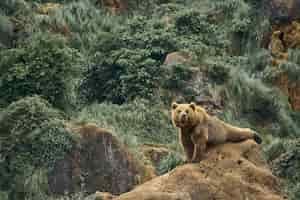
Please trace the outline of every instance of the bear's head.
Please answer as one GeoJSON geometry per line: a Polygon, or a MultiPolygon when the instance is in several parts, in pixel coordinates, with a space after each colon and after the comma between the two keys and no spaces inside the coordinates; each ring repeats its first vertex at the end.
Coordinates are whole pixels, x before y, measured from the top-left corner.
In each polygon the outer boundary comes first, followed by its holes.
{"type": "Polygon", "coordinates": [[[199,120],[199,113],[196,112],[196,107],[195,103],[185,104],[179,104],[174,102],[173,104],[172,102],[172,119],[174,126],[181,128],[187,127],[191,127],[195,125],[196,125],[199,120]]]}

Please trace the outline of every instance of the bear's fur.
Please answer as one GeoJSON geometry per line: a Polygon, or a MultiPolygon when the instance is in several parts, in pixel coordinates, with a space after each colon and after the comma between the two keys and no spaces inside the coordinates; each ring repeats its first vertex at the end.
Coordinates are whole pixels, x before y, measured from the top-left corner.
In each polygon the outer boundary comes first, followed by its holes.
{"type": "Polygon", "coordinates": [[[233,126],[222,121],[216,117],[210,116],[202,107],[195,105],[195,103],[186,104],[182,104],[172,103],[172,119],[174,126],[179,127],[179,139],[182,145],[185,152],[187,158],[187,162],[197,162],[201,160],[205,154],[205,151],[208,145],[225,143],[226,142],[238,142],[249,139],[253,139],[259,144],[262,142],[260,137],[258,136],[256,132],[248,128],[241,128],[233,126]]]}

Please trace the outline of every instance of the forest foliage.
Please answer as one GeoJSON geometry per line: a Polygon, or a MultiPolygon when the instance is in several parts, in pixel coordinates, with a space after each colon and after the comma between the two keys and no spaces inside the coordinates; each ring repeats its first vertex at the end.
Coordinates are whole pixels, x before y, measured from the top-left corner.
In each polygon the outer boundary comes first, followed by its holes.
{"type": "MultiPolygon", "coordinates": [[[[110,129],[135,151],[144,143],[152,143],[167,144],[177,151],[177,137],[168,113],[171,101],[176,100],[175,96],[182,97],[184,101],[194,101],[203,93],[222,98],[223,109],[219,117],[234,124],[248,126],[260,132],[265,139],[264,148],[270,163],[282,154],[297,155],[299,145],[294,145],[296,151],[285,148],[289,142],[299,137],[300,116],[299,112],[292,110],[287,97],[272,82],[277,73],[287,72],[293,80],[299,80],[300,63],[299,50],[289,50],[289,61],[282,63],[275,71],[272,65],[270,52],[262,45],[263,37],[271,28],[270,20],[264,11],[264,1],[252,0],[194,0],[128,0],[128,9],[124,12],[112,13],[98,0],[1,0],[0,5],[0,173],[4,178],[0,180],[0,197],[11,199],[36,199],[47,193],[46,175],[54,162],[70,150],[74,138],[70,137],[65,125],[65,120],[94,122],[102,127],[110,129]],[[164,64],[166,56],[172,52],[186,52],[189,56],[189,63],[164,64]],[[46,13],[42,13],[41,8],[47,4],[54,6],[46,13]],[[199,71],[206,77],[205,83],[197,78],[199,71]],[[277,155],[274,150],[281,149],[277,155]]],[[[287,178],[292,200],[296,199],[300,191],[298,181],[299,173],[291,168],[287,172],[279,170],[285,168],[278,164],[282,168],[277,170],[280,176],[287,178]]],[[[179,152],[166,157],[158,168],[162,174],[180,163],[179,152]]],[[[288,162],[290,165],[299,167],[299,163],[288,162]]]]}

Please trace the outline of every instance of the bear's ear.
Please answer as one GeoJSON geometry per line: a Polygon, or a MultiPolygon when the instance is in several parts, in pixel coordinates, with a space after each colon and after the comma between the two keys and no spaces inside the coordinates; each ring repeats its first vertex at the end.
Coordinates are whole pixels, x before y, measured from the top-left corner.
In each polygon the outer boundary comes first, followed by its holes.
{"type": "Polygon", "coordinates": [[[196,104],[193,102],[192,103],[191,101],[190,106],[195,112],[196,108],[196,104]]]}
{"type": "Polygon", "coordinates": [[[179,105],[175,102],[172,103],[172,108],[173,110],[177,108],[178,106],[179,105]]]}

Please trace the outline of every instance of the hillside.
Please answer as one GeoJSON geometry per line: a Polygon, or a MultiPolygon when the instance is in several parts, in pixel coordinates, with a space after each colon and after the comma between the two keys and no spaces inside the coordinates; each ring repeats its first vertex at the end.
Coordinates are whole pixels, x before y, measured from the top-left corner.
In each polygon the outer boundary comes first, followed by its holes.
{"type": "MultiPolygon", "coordinates": [[[[286,196],[291,200],[300,200],[300,11],[300,2],[296,0],[107,0],[0,0],[0,200],[68,199],[81,200],[97,191],[120,195],[137,187],[142,188],[173,173],[181,174],[181,170],[192,168],[200,176],[206,175],[194,169],[195,165],[183,165],[184,154],[178,141],[177,131],[172,125],[170,111],[172,102],[194,102],[204,107],[208,113],[236,126],[252,128],[264,139],[258,154],[263,154],[264,166],[259,170],[266,170],[281,185],[264,188],[264,183],[257,181],[259,195],[264,194],[286,196]],[[85,129],[86,124],[92,124],[93,130],[85,129]],[[148,183],[154,176],[160,176],[148,183]]],[[[157,189],[152,186],[146,190],[150,193],[157,189]]],[[[191,184],[201,183],[201,178],[191,184]]],[[[244,175],[237,173],[231,177],[244,175]]]]}

